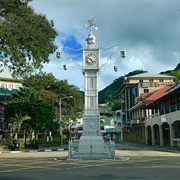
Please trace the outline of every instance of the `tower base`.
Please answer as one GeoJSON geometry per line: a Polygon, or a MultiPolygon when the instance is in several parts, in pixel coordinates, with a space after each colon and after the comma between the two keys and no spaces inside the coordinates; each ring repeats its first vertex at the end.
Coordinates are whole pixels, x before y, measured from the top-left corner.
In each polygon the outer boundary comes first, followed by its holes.
{"type": "Polygon", "coordinates": [[[82,135],[79,141],[80,142],[75,142],[71,141],[69,145],[69,159],[114,159],[115,157],[115,146],[114,142],[110,141],[105,143],[102,136],[94,135],[87,136],[85,134],[83,137],[82,135]]]}

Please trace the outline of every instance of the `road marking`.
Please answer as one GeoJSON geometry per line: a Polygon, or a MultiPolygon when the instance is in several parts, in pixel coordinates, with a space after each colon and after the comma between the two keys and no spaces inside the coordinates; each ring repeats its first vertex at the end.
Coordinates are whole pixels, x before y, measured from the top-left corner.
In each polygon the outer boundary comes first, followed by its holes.
{"type": "Polygon", "coordinates": [[[11,151],[10,153],[16,154],[17,153],[21,153],[21,151],[11,151]]]}

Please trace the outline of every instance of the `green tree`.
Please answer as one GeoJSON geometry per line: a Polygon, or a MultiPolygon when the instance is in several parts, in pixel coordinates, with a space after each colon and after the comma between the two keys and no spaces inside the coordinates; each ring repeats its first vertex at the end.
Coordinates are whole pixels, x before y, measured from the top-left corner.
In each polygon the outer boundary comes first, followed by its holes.
{"type": "Polygon", "coordinates": [[[32,119],[28,116],[27,115],[23,116],[16,114],[14,119],[13,128],[14,129],[12,129],[14,134],[14,138],[17,139],[17,136],[21,128],[23,122],[27,120],[28,120],[32,119]]]}
{"type": "Polygon", "coordinates": [[[59,119],[59,98],[67,97],[69,96],[73,96],[73,98],[68,99],[63,99],[62,102],[62,119],[66,121],[68,125],[70,123],[69,120],[71,119],[75,121],[77,117],[78,118],[83,109],[84,105],[84,100],[82,94],[79,89],[75,86],[73,85],[69,85],[67,81],[65,80],[61,80],[61,81],[57,79],[50,73],[49,74],[40,72],[41,73],[28,77],[25,78],[23,84],[25,86],[33,88],[40,92],[42,97],[54,105],[56,112],[56,119],[59,119]]]}
{"type": "Polygon", "coordinates": [[[175,76],[174,80],[175,82],[180,81],[180,70],[176,70],[178,71],[171,71],[170,75],[173,76],[175,76]]]}
{"type": "Polygon", "coordinates": [[[18,129],[16,128],[15,127],[19,127],[17,124],[17,119],[20,125],[22,125],[23,121],[24,120],[20,118],[24,118],[28,116],[32,119],[30,121],[26,121],[26,123],[30,125],[32,129],[35,133],[42,132],[45,136],[46,132],[53,131],[57,131],[53,129],[52,128],[54,123],[55,113],[53,105],[41,97],[41,95],[39,92],[32,88],[25,87],[21,87],[19,90],[13,93],[12,94],[11,98],[7,105],[5,109],[5,117],[8,123],[10,122],[12,123],[15,129],[18,129]]]}
{"type": "Polygon", "coordinates": [[[113,100],[109,102],[108,101],[108,106],[111,107],[112,111],[115,111],[121,109],[121,101],[119,100],[113,100]]]}
{"type": "Polygon", "coordinates": [[[57,33],[53,27],[54,26],[53,21],[48,21],[45,15],[35,13],[32,7],[28,6],[28,3],[32,0],[1,0],[0,3],[0,55],[1,64],[0,70],[3,70],[5,67],[9,69],[13,76],[23,76],[32,72],[35,70],[41,70],[44,64],[49,62],[49,54],[53,53],[57,48],[54,44],[54,40],[57,35],[57,33]]]}

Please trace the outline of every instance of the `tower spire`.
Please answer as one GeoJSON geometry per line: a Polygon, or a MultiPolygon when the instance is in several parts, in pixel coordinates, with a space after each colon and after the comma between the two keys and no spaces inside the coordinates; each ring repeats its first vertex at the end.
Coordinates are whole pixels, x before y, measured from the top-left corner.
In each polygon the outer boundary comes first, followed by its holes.
{"type": "Polygon", "coordinates": [[[87,39],[86,40],[88,49],[89,48],[95,48],[96,44],[96,39],[92,32],[93,27],[96,31],[98,29],[94,22],[94,19],[91,17],[87,22],[86,26],[88,30],[89,28],[90,30],[90,34],[89,34],[87,39]]]}

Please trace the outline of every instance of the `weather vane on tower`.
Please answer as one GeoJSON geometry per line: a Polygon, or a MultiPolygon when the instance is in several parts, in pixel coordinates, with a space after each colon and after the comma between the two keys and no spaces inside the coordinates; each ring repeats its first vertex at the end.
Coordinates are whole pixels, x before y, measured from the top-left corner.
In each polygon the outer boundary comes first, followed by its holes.
{"type": "Polygon", "coordinates": [[[92,28],[96,29],[94,30],[98,30],[98,29],[95,23],[94,22],[94,18],[91,17],[87,22],[87,24],[85,24],[88,30],[89,28],[91,33],[92,33],[92,28]]]}

